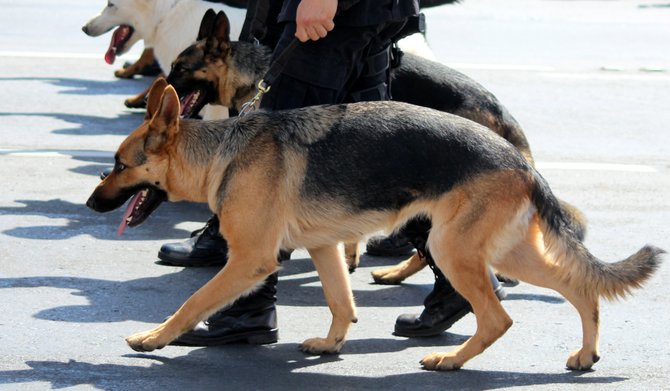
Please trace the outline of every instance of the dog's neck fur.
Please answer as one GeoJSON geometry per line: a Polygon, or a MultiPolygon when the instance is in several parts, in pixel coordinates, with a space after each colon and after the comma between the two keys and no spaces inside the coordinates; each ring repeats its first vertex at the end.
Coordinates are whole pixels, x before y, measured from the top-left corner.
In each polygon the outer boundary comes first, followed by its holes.
{"type": "Polygon", "coordinates": [[[240,41],[231,43],[230,56],[226,59],[229,63],[229,69],[236,69],[236,75],[229,71],[226,77],[227,88],[219,88],[219,104],[238,110],[255,95],[257,89],[257,85],[269,68],[271,56],[271,49],[265,46],[240,41]]]}
{"type": "Polygon", "coordinates": [[[250,130],[240,130],[236,125],[239,119],[235,118],[210,121],[181,119],[178,132],[173,146],[174,150],[169,155],[174,156],[181,156],[183,159],[171,159],[167,179],[172,201],[183,200],[199,202],[215,203],[222,177],[220,173],[224,172],[230,161],[230,156],[235,156],[238,151],[234,148],[242,148],[258,133],[250,130]]]}

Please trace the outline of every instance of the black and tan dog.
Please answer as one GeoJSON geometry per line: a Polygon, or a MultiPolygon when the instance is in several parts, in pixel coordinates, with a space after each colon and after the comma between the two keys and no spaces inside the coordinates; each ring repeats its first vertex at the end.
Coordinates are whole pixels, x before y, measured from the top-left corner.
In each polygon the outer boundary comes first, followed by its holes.
{"type": "MultiPolygon", "coordinates": [[[[269,48],[245,42],[231,42],[229,22],[225,13],[209,10],[203,17],[196,42],[181,53],[174,62],[167,80],[177,91],[183,103],[183,113],[186,118],[198,113],[205,104],[221,105],[239,110],[255,94],[257,85],[269,67],[271,52],[269,48]]],[[[529,162],[533,162],[529,144],[520,125],[492,93],[466,75],[442,64],[406,52],[402,57],[399,66],[391,69],[391,88],[394,100],[410,103],[451,113],[474,121],[487,127],[513,144],[529,162]]],[[[421,270],[427,264],[416,254],[410,258],[393,267],[376,270],[372,274],[376,282],[386,284],[398,284],[406,278],[421,270]]],[[[566,203],[562,203],[577,233],[582,239],[586,229],[585,217],[578,210],[566,203]]],[[[354,270],[359,264],[358,243],[345,244],[345,254],[350,270],[354,270]]]]}
{"type": "Polygon", "coordinates": [[[455,370],[503,335],[513,322],[495,297],[486,269],[489,264],[511,277],[556,290],[575,306],[582,320],[583,346],[568,357],[568,368],[586,370],[598,360],[599,298],[620,298],[646,281],[657,270],[662,250],[648,245],[621,262],[606,264],[595,258],[575,235],[545,181],[512,145],[475,122],[442,112],[398,102],[375,102],[321,106],[277,112],[256,112],[240,118],[217,121],[180,120],[180,104],[176,91],[161,80],[151,88],[146,119],[119,147],[113,172],[99,184],[86,204],[100,213],[116,209],[135,193],[129,208],[130,225],[139,224],[162,200],[207,202],[220,219],[220,231],[229,244],[229,260],[225,267],[183,304],[174,315],[155,329],[127,337],[128,344],[137,351],[149,351],[163,347],[224,306],[250,291],[278,268],[276,256],[280,248],[306,248],[316,266],[333,319],[327,337],[306,339],[300,349],[313,354],[340,352],[356,313],[346,266],[336,243],[355,240],[365,233],[397,227],[416,215],[425,215],[434,223],[427,242],[437,265],[472,306],[478,323],[475,335],[451,353],[432,353],[421,360],[426,369],[455,370]]]}

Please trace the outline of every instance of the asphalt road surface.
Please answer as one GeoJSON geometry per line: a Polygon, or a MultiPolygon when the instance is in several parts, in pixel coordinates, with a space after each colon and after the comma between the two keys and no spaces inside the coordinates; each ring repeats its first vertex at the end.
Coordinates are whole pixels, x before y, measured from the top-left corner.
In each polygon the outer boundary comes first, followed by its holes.
{"type": "MultiPolygon", "coordinates": [[[[0,389],[261,389],[284,390],[341,389],[431,390],[435,389],[650,390],[670,389],[670,266],[664,264],[646,286],[624,301],[602,304],[601,359],[590,372],[570,372],[564,367],[568,354],[581,344],[581,327],[576,311],[555,292],[523,284],[509,289],[504,306],[516,323],[507,334],[457,373],[424,372],[418,362],[427,353],[450,350],[475,332],[474,316],[469,315],[440,337],[410,340],[391,335],[395,318],[402,313],[419,311],[433,279],[426,269],[400,286],[373,286],[369,272],[399,260],[364,256],[361,268],[351,276],[359,311],[359,323],[353,326],[347,343],[340,355],[317,357],[303,355],[296,347],[303,339],[325,333],[330,319],[313,266],[303,250],[284,265],[279,286],[280,341],[273,345],[205,348],[169,347],[146,355],[130,351],[122,338],[157,325],[216,272],[216,268],[189,269],[157,265],[156,253],[161,243],[183,239],[210,216],[205,206],[187,203],[163,205],[144,225],[115,237],[121,210],[100,216],[83,206],[101,169],[110,166],[114,149],[143,118],[142,111],[126,109],[121,102],[149,84],[147,79],[117,80],[102,59],[110,36],[91,39],[79,28],[105,4],[103,0],[29,1],[0,1],[0,322],[0,389]]],[[[525,128],[540,169],[558,195],[578,206],[589,218],[588,248],[607,262],[622,259],[648,242],[670,250],[670,127],[670,5],[669,1],[470,0],[428,11],[429,40],[439,60],[460,69],[493,91],[525,128]]],[[[139,46],[126,59],[137,57],[139,46]]]]}

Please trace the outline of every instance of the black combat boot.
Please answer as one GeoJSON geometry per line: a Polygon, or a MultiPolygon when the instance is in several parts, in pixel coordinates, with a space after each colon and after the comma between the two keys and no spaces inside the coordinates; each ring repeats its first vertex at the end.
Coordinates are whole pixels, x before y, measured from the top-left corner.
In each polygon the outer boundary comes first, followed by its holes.
{"type": "MultiPolygon", "coordinates": [[[[424,301],[424,310],[420,315],[414,314],[402,314],[396,319],[394,334],[399,336],[410,337],[423,337],[439,335],[467,314],[473,310],[468,301],[459,294],[437,268],[431,265],[436,277],[433,289],[424,301]]],[[[495,293],[499,300],[503,300],[507,294],[498,281],[494,274],[490,272],[491,279],[495,293]]]]}
{"type": "MultiPolygon", "coordinates": [[[[459,294],[436,266],[426,246],[426,241],[432,224],[428,218],[420,217],[412,220],[400,231],[410,239],[420,256],[426,261],[436,277],[433,289],[424,301],[424,310],[420,315],[414,314],[402,314],[396,319],[394,335],[412,337],[422,337],[438,335],[446,330],[472,310],[468,301],[459,294]]],[[[497,297],[502,301],[506,294],[493,272],[489,271],[490,277],[497,297]]]]}
{"type": "Polygon", "coordinates": [[[190,238],[183,242],[169,243],[163,244],[158,253],[158,258],[165,263],[177,266],[219,266],[224,265],[227,261],[227,243],[219,232],[219,218],[215,215],[210,218],[205,227],[192,233],[190,238]]]}
{"type": "Polygon", "coordinates": [[[401,231],[387,236],[374,236],[369,239],[366,245],[366,254],[374,256],[407,256],[413,253],[414,249],[414,245],[410,241],[401,231]]]}
{"type": "Polygon", "coordinates": [[[277,319],[275,302],[276,298],[277,272],[268,277],[260,288],[250,295],[239,299],[231,306],[214,314],[208,319],[199,323],[194,329],[182,335],[170,345],[195,346],[210,346],[237,343],[262,344],[275,343],[278,339],[277,319]]]}
{"type": "MultiPolygon", "coordinates": [[[[260,288],[249,295],[238,299],[230,306],[216,313],[206,320],[201,322],[192,330],[184,334],[171,343],[172,345],[195,346],[211,346],[235,343],[266,344],[273,343],[278,340],[278,334],[276,308],[276,297],[278,277],[278,273],[274,273],[268,277],[260,288]]],[[[277,262],[281,262],[290,259],[292,250],[281,250],[277,262]]]]}

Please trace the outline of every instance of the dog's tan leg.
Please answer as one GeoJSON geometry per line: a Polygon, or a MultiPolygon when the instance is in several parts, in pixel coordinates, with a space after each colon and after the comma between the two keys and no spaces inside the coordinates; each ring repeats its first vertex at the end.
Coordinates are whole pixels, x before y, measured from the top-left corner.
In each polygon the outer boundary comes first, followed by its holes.
{"type": "Polygon", "coordinates": [[[360,251],[358,242],[350,242],[348,243],[344,243],[344,250],[345,260],[348,267],[350,273],[354,271],[359,266],[360,262],[360,251]]]}
{"type": "Polygon", "coordinates": [[[509,255],[495,266],[502,272],[531,284],[555,290],[567,299],[577,310],[581,318],[583,336],[581,349],[570,354],[566,364],[567,368],[574,370],[589,370],[599,359],[599,301],[597,296],[580,294],[572,287],[558,279],[555,272],[557,265],[554,261],[546,257],[543,240],[535,217],[528,234],[527,240],[518,245],[509,255]]]}
{"type": "MultiPolygon", "coordinates": [[[[433,353],[424,357],[421,362],[425,369],[440,370],[455,370],[460,368],[469,360],[480,353],[503,335],[512,324],[512,320],[506,313],[495,295],[485,266],[481,259],[482,254],[467,254],[467,252],[459,252],[457,247],[449,247],[453,256],[444,256],[440,254],[442,261],[435,261],[457,291],[471,303],[476,318],[477,326],[476,333],[463,344],[450,353],[433,353]]],[[[474,243],[464,243],[463,246],[472,246],[474,243]]]]}
{"type": "Polygon", "coordinates": [[[139,59],[134,63],[126,68],[117,70],[114,73],[115,76],[119,78],[131,78],[135,75],[139,73],[145,67],[150,65],[154,63],[154,58],[153,49],[149,48],[145,48],[142,53],[139,59]]]}
{"type": "Polygon", "coordinates": [[[264,257],[261,252],[249,252],[237,255],[230,250],[228,262],[225,267],[188,299],[173,316],[157,327],[151,330],[135,334],[126,339],[129,346],[136,351],[149,351],[162,348],[185,332],[192,329],[199,321],[203,320],[221,308],[233,302],[242,295],[250,292],[256,286],[277,269],[276,256],[266,252],[264,257]]]}
{"type": "Polygon", "coordinates": [[[393,267],[375,270],[371,273],[373,278],[376,283],[384,285],[395,285],[399,284],[407,278],[422,270],[427,264],[425,260],[417,252],[408,259],[399,263],[393,267]]]}
{"type": "Polygon", "coordinates": [[[437,265],[458,292],[471,303],[477,324],[476,334],[450,353],[434,353],[424,357],[421,363],[426,369],[453,370],[460,368],[466,362],[483,351],[505,333],[512,324],[512,320],[502,307],[493,290],[488,274],[487,263],[502,258],[524,240],[529,225],[531,206],[527,198],[528,187],[520,175],[505,172],[488,175],[465,185],[444,198],[432,213],[433,227],[429,236],[428,245],[437,265]]]}
{"type": "Polygon", "coordinates": [[[320,278],[325,296],[333,317],[327,338],[313,338],[305,340],[300,346],[301,351],[312,354],[333,353],[339,352],[343,345],[350,325],[357,321],[355,307],[346,265],[336,245],[315,249],[308,249],[320,278]]]}

